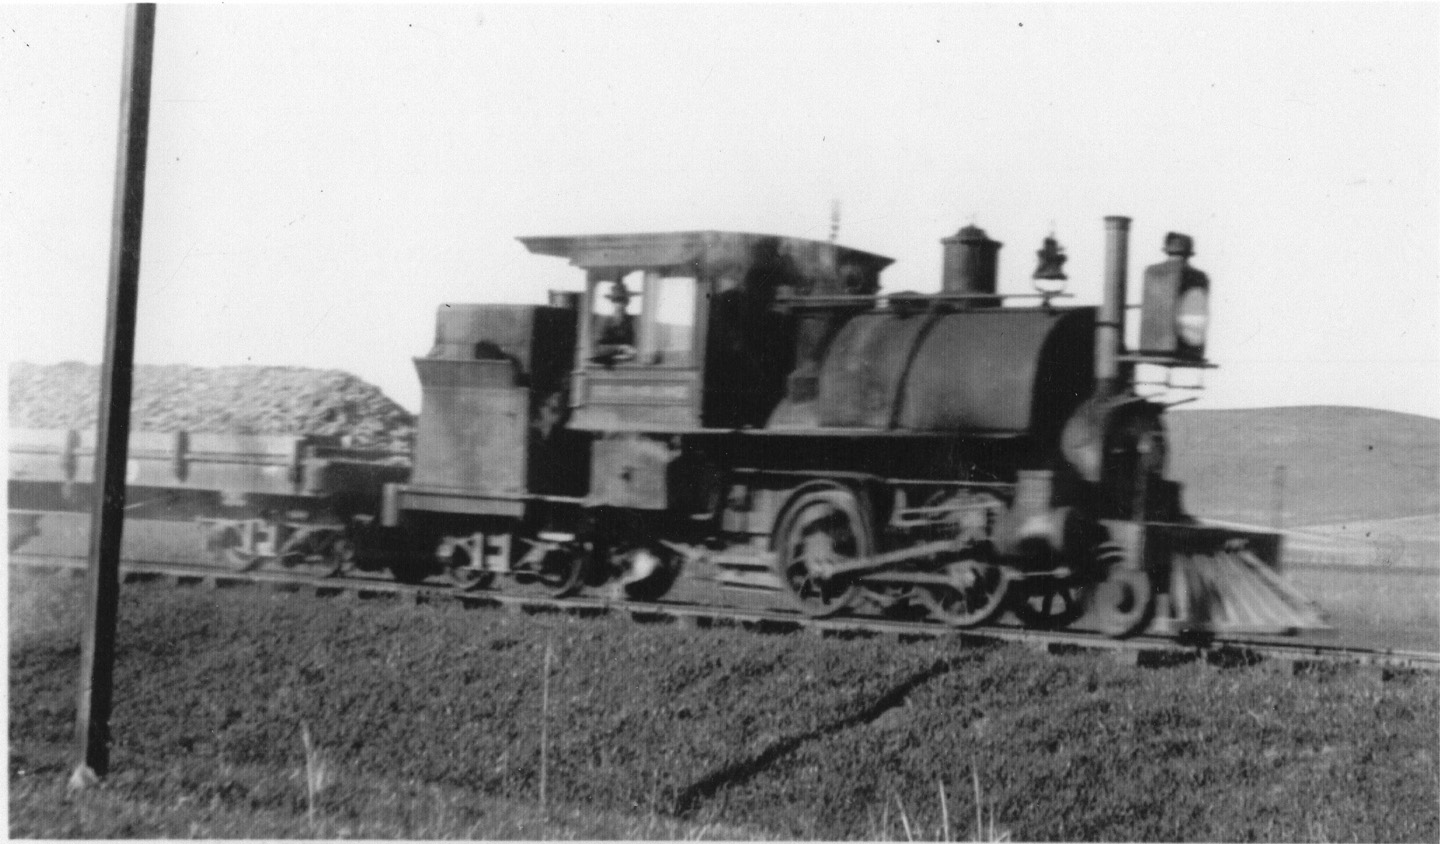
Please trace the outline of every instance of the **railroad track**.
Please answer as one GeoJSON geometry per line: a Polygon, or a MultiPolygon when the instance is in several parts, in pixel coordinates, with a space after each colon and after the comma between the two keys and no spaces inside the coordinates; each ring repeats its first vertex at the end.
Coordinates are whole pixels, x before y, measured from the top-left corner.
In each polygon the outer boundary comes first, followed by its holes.
{"type": "MultiPolygon", "coordinates": [[[[812,618],[802,614],[678,603],[648,602],[592,596],[558,598],[537,594],[466,591],[447,585],[403,584],[382,576],[326,576],[282,570],[230,571],[209,566],[124,560],[121,565],[122,582],[165,581],[181,586],[220,588],[246,585],[344,599],[388,599],[410,604],[455,602],[464,606],[530,614],[561,613],[583,616],[623,615],[642,622],[672,623],[685,628],[736,626],[773,633],[796,632],[840,636],[894,636],[901,639],[952,638],[978,645],[1010,641],[1055,654],[1088,650],[1109,652],[1119,659],[1139,665],[1164,665],[1200,660],[1224,664],[1267,664],[1297,673],[1317,664],[1336,663],[1361,664],[1416,670],[1440,670],[1440,653],[1375,647],[1304,638],[1209,635],[1171,638],[1147,635],[1121,640],[1083,631],[1045,631],[998,624],[976,629],[956,629],[935,623],[859,616],[812,618]]],[[[86,572],[86,561],[77,557],[11,554],[11,566],[33,573],[80,577],[86,572]]]]}

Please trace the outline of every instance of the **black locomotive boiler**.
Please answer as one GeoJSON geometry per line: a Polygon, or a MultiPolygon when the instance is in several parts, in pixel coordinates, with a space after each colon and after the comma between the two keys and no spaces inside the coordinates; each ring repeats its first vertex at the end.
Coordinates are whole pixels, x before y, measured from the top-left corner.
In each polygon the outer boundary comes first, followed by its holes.
{"type": "MultiPolygon", "coordinates": [[[[1288,629],[1314,621],[1307,603],[1279,579],[1280,536],[1202,526],[1183,512],[1179,485],[1167,478],[1164,406],[1138,392],[1136,367],[1203,368],[1209,281],[1189,264],[1190,238],[1169,235],[1165,260],[1145,270],[1139,348],[1125,348],[1128,218],[1108,217],[1104,302],[1097,307],[1060,305],[1053,294],[1010,295],[996,291],[998,244],[973,225],[946,239],[939,293],[880,293],[880,275],[891,259],[827,242],[743,233],[701,232],[520,238],[532,253],[566,259],[586,274],[582,293],[555,293],[547,306],[444,304],[438,311],[434,346],[415,362],[424,394],[411,478],[386,486],[379,514],[356,536],[361,566],[387,566],[403,581],[444,575],[473,590],[529,580],[561,596],[584,592],[745,607],[793,606],[812,616],[849,612],[928,617],[966,628],[1009,613],[1028,626],[1063,626],[1079,619],[1119,637],[1143,630],[1288,629]]],[[[1062,278],[1063,253],[1048,239],[1037,278],[1062,278]]]]}

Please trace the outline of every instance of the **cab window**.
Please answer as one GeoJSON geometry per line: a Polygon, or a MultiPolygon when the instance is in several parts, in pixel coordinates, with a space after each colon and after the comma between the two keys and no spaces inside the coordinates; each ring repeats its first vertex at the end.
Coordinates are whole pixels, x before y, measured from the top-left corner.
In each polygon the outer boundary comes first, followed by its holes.
{"type": "Polygon", "coordinates": [[[591,361],[609,365],[636,361],[644,281],[643,273],[635,272],[625,276],[596,283],[591,294],[591,361]]]}
{"type": "Polygon", "coordinates": [[[693,366],[693,350],[697,285],[695,278],[654,271],[633,271],[595,282],[591,297],[591,361],[609,366],[620,365],[656,365],[680,367],[693,366]]]}
{"type": "Polygon", "coordinates": [[[654,273],[647,276],[641,335],[641,361],[647,363],[674,366],[693,366],[693,348],[697,286],[695,278],[683,276],[671,276],[654,273]]]}

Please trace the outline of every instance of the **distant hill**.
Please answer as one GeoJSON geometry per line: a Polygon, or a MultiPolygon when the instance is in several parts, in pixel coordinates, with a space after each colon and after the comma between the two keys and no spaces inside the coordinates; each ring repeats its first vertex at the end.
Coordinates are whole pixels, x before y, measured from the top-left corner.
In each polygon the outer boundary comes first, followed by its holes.
{"type": "Polygon", "coordinates": [[[1266,525],[1280,521],[1286,528],[1430,515],[1440,512],[1440,419],[1365,408],[1325,406],[1233,410],[1178,410],[1168,414],[1171,475],[1184,483],[1187,509],[1202,517],[1266,525]]]}

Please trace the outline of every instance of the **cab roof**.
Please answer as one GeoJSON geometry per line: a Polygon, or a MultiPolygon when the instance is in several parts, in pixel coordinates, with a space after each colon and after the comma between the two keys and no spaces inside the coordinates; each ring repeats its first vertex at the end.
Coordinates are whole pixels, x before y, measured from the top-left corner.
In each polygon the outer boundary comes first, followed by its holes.
{"type": "Polygon", "coordinates": [[[848,264],[857,265],[874,274],[893,263],[891,258],[823,241],[765,234],[706,230],[680,232],[518,237],[531,253],[565,258],[580,268],[615,268],[666,267],[696,263],[711,264],[750,257],[766,252],[787,256],[802,264],[835,267],[848,264]]]}

